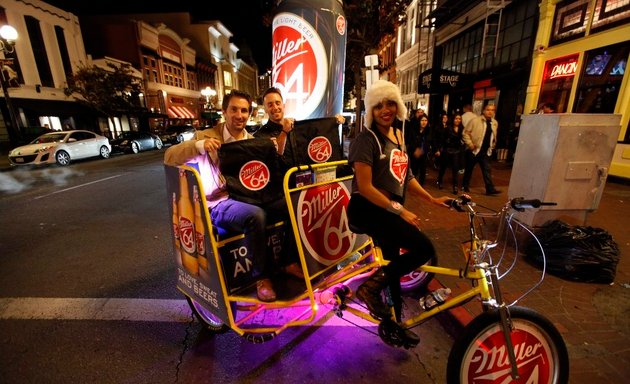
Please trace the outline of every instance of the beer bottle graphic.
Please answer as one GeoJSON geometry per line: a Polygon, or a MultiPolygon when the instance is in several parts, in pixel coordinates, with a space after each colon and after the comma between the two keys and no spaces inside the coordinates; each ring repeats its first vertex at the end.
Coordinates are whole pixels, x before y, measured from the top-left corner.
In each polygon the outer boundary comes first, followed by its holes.
{"type": "Polygon", "coordinates": [[[198,188],[195,184],[193,187],[194,212],[195,218],[194,224],[195,232],[195,241],[196,247],[199,266],[202,269],[206,271],[208,270],[208,260],[206,255],[205,240],[205,228],[202,216],[202,211],[201,200],[198,188]]]}
{"type": "Polygon", "coordinates": [[[198,276],[198,263],[195,244],[195,233],[193,221],[194,219],[193,205],[189,195],[188,183],[185,170],[180,170],[180,194],[178,203],[179,225],[179,230],[181,247],[182,261],[184,267],[191,275],[198,276]]]}
{"type": "Polygon", "coordinates": [[[181,244],[179,230],[179,224],[178,207],[176,195],[175,191],[172,195],[172,227],[174,239],[174,243],[175,257],[178,265],[183,267],[183,262],[181,252],[181,244]]]}

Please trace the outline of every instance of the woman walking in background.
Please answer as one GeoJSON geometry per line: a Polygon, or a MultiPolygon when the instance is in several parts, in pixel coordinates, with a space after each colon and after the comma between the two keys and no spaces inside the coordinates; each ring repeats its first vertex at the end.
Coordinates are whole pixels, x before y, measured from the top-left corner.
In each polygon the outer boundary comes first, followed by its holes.
{"type": "Polygon", "coordinates": [[[450,125],[449,122],[449,117],[447,113],[443,112],[441,115],[440,124],[432,131],[432,148],[433,154],[438,164],[438,169],[437,186],[440,190],[443,187],[442,182],[448,163],[445,148],[445,142],[450,125]]]}
{"type": "Polygon", "coordinates": [[[417,110],[411,120],[409,126],[405,133],[405,141],[407,145],[407,149],[409,154],[409,165],[413,174],[421,186],[424,186],[426,175],[427,153],[428,155],[430,144],[429,146],[430,129],[427,115],[421,110],[417,110]]]}
{"type": "MultiPolygon", "coordinates": [[[[445,159],[445,163],[452,168],[452,193],[457,195],[459,188],[458,177],[459,173],[463,173],[464,165],[464,155],[465,147],[462,136],[463,130],[462,121],[462,117],[460,113],[456,113],[453,117],[452,124],[448,127],[445,135],[443,144],[445,159]]],[[[441,182],[444,172],[440,167],[440,173],[441,175],[439,179],[441,182]]]]}

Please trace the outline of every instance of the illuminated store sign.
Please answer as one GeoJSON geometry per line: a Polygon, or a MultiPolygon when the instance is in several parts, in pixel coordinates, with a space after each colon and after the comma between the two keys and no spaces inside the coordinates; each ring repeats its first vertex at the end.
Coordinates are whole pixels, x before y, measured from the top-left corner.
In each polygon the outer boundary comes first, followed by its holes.
{"type": "Polygon", "coordinates": [[[577,56],[567,61],[555,64],[551,69],[548,75],[547,79],[553,79],[561,77],[570,77],[575,75],[577,68],[577,56]]]}
{"type": "Polygon", "coordinates": [[[551,80],[561,78],[573,77],[576,73],[577,69],[578,58],[578,54],[574,54],[572,55],[563,57],[553,60],[547,61],[545,65],[544,80],[551,80]]]}

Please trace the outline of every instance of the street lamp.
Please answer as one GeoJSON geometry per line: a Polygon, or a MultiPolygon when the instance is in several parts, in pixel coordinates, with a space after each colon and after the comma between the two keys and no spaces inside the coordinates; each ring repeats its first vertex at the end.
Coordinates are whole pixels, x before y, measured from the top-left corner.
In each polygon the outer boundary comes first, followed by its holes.
{"type": "Polygon", "coordinates": [[[0,84],[3,90],[5,100],[10,117],[11,122],[11,126],[15,136],[14,138],[16,141],[20,141],[21,135],[16,115],[8,90],[9,84],[8,80],[5,76],[5,72],[4,67],[13,64],[13,59],[7,59],[6,55],[14,52],[14,48],[15,42],[18,38],[18,34],[15,28],[9,25],[3,25],[0,29],[0,49],[6,57],[0,61],[2,65],[0,80],[0,84]]]}
{"type": "Polygon", "coordinates": [[[216,90],[213,89],[208,86],[205,87],[205,88],[201,90],[201,94],[206,97],[206,103],[207,107],[209,105],[212,110],[214,107],[213,103],[210,102],[210,99],[212,96],[213,100],[217,93],[216,90]]]}

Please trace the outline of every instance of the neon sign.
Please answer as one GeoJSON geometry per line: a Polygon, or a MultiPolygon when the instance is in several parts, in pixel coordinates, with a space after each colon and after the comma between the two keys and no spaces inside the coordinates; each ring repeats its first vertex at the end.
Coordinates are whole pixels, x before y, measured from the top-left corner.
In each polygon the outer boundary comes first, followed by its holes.
{"type": "Polygon", "coordinates": [[[548,73],[548,79],[552,79],[564,77],[569,77],[574,76],[577,70],[577,56],[566,61],[561,62],[554,65],[548,73]]]}

